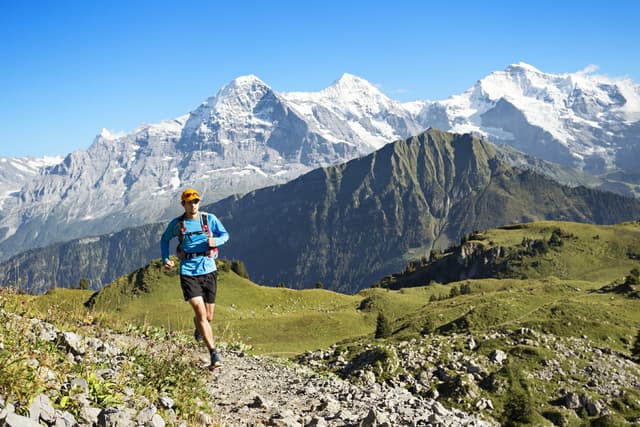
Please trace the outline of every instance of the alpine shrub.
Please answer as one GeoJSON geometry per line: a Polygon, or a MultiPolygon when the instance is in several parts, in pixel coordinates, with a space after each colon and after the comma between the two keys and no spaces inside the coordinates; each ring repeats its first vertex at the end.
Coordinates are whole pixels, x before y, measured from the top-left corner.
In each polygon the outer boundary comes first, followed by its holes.
{"type": "Polygon", "coordinates": [[[390,336],[392,332],[390,324],[388,320],[385,315],[381,312],[379,312],[377,319],[376,325],[375,338],[386,338],[390,336]]]}
{"type": "Polygon", "coordinates": [[[639,330],[636,337],[633,345],[631,349],[631,355],[635,358],[637,362],[640,362],[640,330],[639,330]]]}
{"type": "Polygon", "coordinates": [[[235,272],[237,275],[246,279],[249,279],[249,275],[243,262],[239,260],[232,260],[231,265],[231,270],[235,272]]]}

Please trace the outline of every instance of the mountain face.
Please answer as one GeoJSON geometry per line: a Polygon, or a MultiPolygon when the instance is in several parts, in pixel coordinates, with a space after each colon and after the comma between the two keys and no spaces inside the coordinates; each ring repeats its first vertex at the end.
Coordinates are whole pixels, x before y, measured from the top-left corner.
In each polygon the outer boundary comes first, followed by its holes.
{"type": "Polygon", "coordinates": [[[35,158],[30,157],[18,158],[10,158],[0,157],[0,186],[2,190],[0,193],[0,212],[5,208],[5,203],[10,203],[12,198],[17,197],[23,187],[31,181],[36,179],[47,167],[55,165],[61,162],[63,158],[57,157],[35,158]]]}
{"type": "MultiPolygon", "coordinates": [[[[582,187],[566,187],[533,172],[513,168],[501,161],[491,143],[467,134],[451,134],[433,129],[418,136],[388,144],[371,154],[340,165],[317,169],[287,183],[254,191],[242,196],[231,196],[202,209],[217,214],[231,234],[230,242],[221,248],[221,256],[230,259],[242,259],[255,282],[272,285],[280,283],[292,288],[309,288],[320,282],[328,289],[350,293],[368,286],[388,274],[400,271],[408,260],[427,255],[434,248],[444,248],[471,231],[509,224],[550,219],[605,224],[625,221],[640,217],[640,201],[582,187]]],[[[54,278],[58,286],[75,286],[81,278],[91,279],[92,287],[97,288],[159,256],[159,238],[166,224],[156,224],[90,240],[84,239],[18,255],[0,266],[0,276],[12,283],[21,282],[24,289],[44,291],[54,278]]]]}
{"type": "Polygon", "coordinates": [[[638,169],[627,164],[625,152],[631,151],[638,155],[638,122],[640,118],[640,86],[628,80],[615,80],[582,72],[556,75],[545,73],[527,64],[521,63],[493,73],[479,81],[462,95],[454,96],[442,102],[424,103],[419,111],[420,121],[454,132],[475,132],[488,137],[491,141],[508,145],[541,159],[578,168],[592,174],[600,174],[615,169],[638,169]]]}
{"type": "Polygon", "coordinates": [[[388,99],[364,80],[346,74],[331,87],[306,99],[302,94],[292,94],[289,98],[275,92],[254,76],[240,77],[221,89],[217,95],[208,99],[194,111],[182,117],[155,125],[146,125],[127,135],[114,135],[104,129],[89,148],[71,153],[61,163],[43,170],[37,178],[24,183],[21,189],[6,195],[0,214],[0,261],[22,251],[56,242],[106,233],[171,217],[179,212],[179,194],[186,187],[197,187],[208,201],[215,201],[230,195],[288,181],[314,168],[339,163],[370,152],[389,141],[416,133],[421,129],[400,105],[388,99]]]}
{"type": "Polygon", "coordinates": [[[571,185],[584,184],[631,196],[640,194],[640,171],[635,160],[640,156],[640,87],[629,80],[615,80],[583,73],[554,75],[541,72],[528,64],[516,64],[486,77],[464,93],[439,102],[419,101],[404,104],[391,100],[363,79],[347,74],[322,91],[313,93],[277,93],[255,76],[238,77],[187,115],[158,124],[142,126],[131,134],[117,135],[104,130],[87,150],[73,152],[55,166],[37,168],[27,180],[8,178],[16,175],[7,162],[0,163],[0,179],[7,179],[12,190],[2,195],[0,211],[0,261],[20,252],[53,243],[120,230],[168,218],[179,213],[178,195],[186,186],[200,189],[207,203],[267,186],[285,183],[315,168],[338,164],[371,153],[391,141],[411,137],[432,126],[457,132],[473,132],[499,144],[497,149],[513,164],[547,173],[571,185]],[[582,172],[602,174],[598,180],[582,172]]]}

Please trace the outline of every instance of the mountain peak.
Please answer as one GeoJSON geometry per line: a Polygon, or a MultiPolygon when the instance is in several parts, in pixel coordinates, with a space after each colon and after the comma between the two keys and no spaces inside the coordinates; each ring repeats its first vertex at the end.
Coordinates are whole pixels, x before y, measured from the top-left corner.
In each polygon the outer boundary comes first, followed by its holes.
{"type": "Polygon", "coordinates": [[[219,115],[231,117],[236,114],[240,114],[244,116],[250,112],[257,102],[261,99],[268,93],[273,91],[270,87],[255,75],[244,75],[236,78],[221,88],[216,96],[207,100],[202,106],[208,111],[212,108],[217,111],[219,115]]]}
{"type": "Polygon", "coordinates": [[[126,132],[121,131],[115,132],[113,132],[106,128],[103,128],[98,136],[99,137],[106,140],[115,140],[120,138],[126,135],[126,132]]]}
{"type": "Polygon", "coordinates": [[[251,74],[247,75],[240,76],[234,79],[230,84],[237,86],[247,86],[256,84],[263,85],[267,86],[266,85],[260,78],[255,75],[251,74]]]}
{"type": "Polygon", "coordinates": [[[349,94],[378,94],[382,95],[379,89],[364,79],[349,73],[344,73],[340,78],[332,83],[325,91],[333,92],[336,94],[344,95],[349,94]]]}
{"type": "Polygon", "coordinates": [[[244,93],[264,92],[271,90],[268,85],[255,75],[244,75],[236,78],[221,88],[218,94],[218,97],[227,98],[225,97],[234,96],[244,93]]]}
{"type": "Polygon", "coordinates": [[[544,74],[542,71],[535,67],[527,63],[520,61],[522,62],[520,62],[516,64],[510,64],[505,70],[505,72],[509,73],[520,72],[531,72],[535,73],[544,74]]]}

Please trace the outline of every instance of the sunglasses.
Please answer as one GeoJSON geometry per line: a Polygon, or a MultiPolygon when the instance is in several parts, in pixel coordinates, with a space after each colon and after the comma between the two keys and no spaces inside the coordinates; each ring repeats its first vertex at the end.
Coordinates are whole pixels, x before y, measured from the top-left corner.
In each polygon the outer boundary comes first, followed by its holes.
{"type": "Polygon", "coordinates": [[[183,194],[184,199],[185,198],[188,198],[195,195],[197,196],[199,194],[196,192],[189,192],[185,194],[183,194]]]}
{"type": "Polygon", "coordinates": [[[185,201],[181,202],[184,203],[182,204],[187,203],[197,204],[201,201],[198,199],[194,199],[189,201],[185,201]]]}

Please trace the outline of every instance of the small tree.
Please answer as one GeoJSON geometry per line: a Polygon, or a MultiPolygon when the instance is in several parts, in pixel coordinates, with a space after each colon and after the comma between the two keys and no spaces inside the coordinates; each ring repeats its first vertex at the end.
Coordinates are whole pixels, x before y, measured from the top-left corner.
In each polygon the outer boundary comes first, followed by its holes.
{"type": "Polygon", "coordinates": [[[229,272],[231,268],[230,263],[230,262],[226,260],[222,260],[218,259],[216,263],[217,266],[219,270],[226,272],[229,272]]]}
{"type": "Polygon", "coordinates": [[[78,289],[83,290],[88,290],[89,288],[89,280],[85,278],[81,278],[79,282],[78,289]]]}
{"type": "Polygon", "coordinates": [[[435,324],[434,320],[429,316],[425,318],[421,331],[422,336],[423,335],[427,335],[432,334],[435,330],[436,325],[435,324]]]}
{"type": "Polygon", "coordinates": [[[460,292],[458,287],[457,286],[453,286],[450,290],[449,296],[450,298],[454,298],[460,295],[460,292]]]}
{"type": "Polygon", "coordinates": [[[631,354],[636,360],[636,361],[640,362],[640,330],[639,330],[636,337],[633,345],[631,349],[631,354]]]}
{"type": "Polygon", "coordinates": [[[319,282],[316,282],[315,287],[317,289],[324,289],[324,286],[322,282],[321,281],[317,281],[319,282]]]}
{"type": "Polygon", "coordinates": [[[381,312],[378,313],[377,321],[376,325],[375,338],[385,338],[390,336],[392,332],[390,324],[388,320],[385,315],[381,312]]]}
{"type": "Polygon", "coordinates": [[[241,277],[248,279],[249,279],[249,275],[243,262],[239,260],[232,260],[231,265],[231,270],[241,277]]]}

